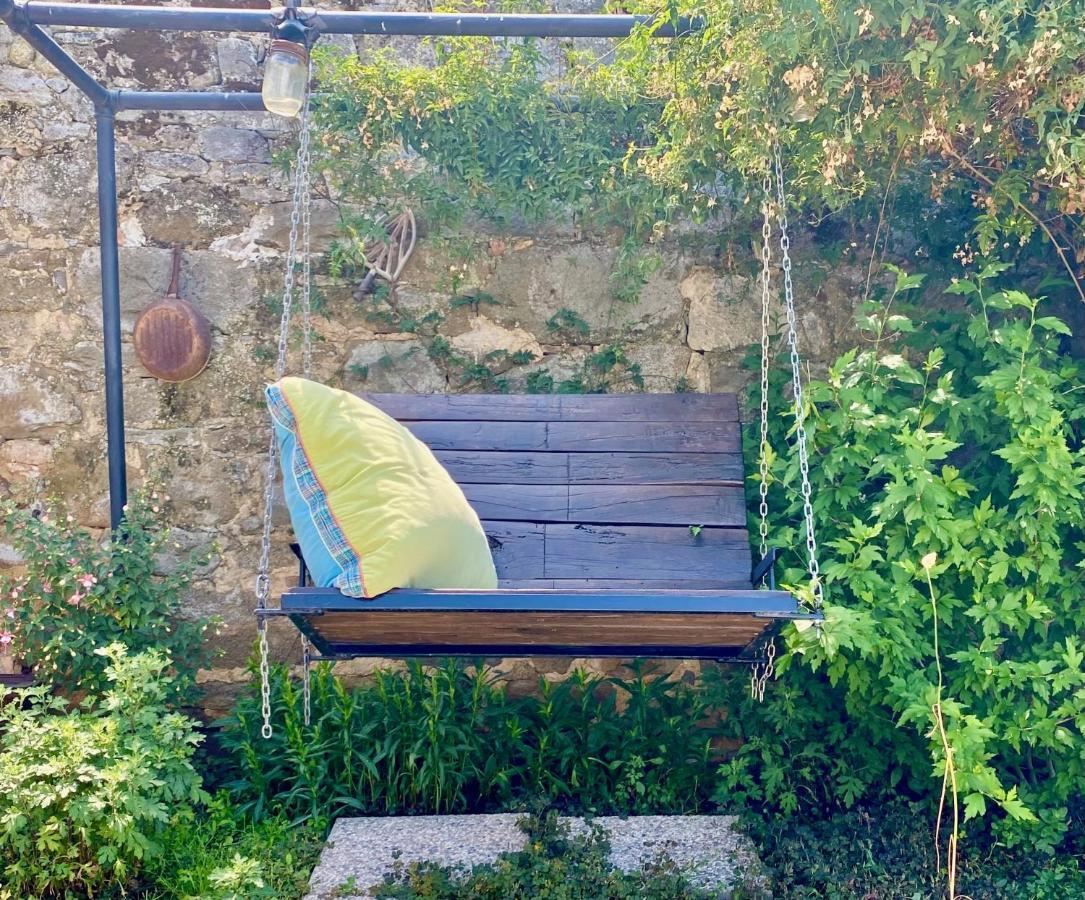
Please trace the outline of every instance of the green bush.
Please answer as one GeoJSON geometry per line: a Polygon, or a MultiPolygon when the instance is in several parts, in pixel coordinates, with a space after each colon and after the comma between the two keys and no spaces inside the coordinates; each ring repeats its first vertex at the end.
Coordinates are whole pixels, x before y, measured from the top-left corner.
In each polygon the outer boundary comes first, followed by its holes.
{"type": "Polygon", "coordinates": [[[258,898],[278,898],[296,900],[306,893],[309,876],[323,845],[323,823],[293,828],[282,818],[267,818],[256,824],[233,808],[225,793],[218,793],[194,820],[182,823],[163,835],[163,852],[148,862],[143,873],[141,895],[150,900],[254,900],[258,898]]]}
{"type": "Polygon", "coordinates": [[[526,817],[517,824],[526,832],[527,846],[523,851],[502,854],[497,862],[477,865],[471,869],[442,867],[432,863],[398,864],[374,895],[385,900],[533,900],[538,897],[556,900],[696,900],[717,895],[694,888],[665,858],[643,871],[625,874],[611,865],[608,858],[609,848],[604,833],[596,827],[584,835],[572,836],[558,821],[554,812],[541,817],[526,817]]]}
{"type": "Polygon", "coordinates": [[[202,560],[199,556],[182,557],[157,520],[163,498],[153,491],[134,494],[119,530],[104,542],[73,523],[60,507],[51,507],[42,512],[21,510],[9,504],[2,508],[5,530],[25,562],[25,571],[17,577],[0,576],[0,604],[5,614],[0,621],[0,635],[41,679],[67,694],[95,695],[109,690],[106,669],[110,661],[94,650],[119,641],[133,653],[156,647],[168,652],[174,670],[165,690],[172,702],[192,699],[196,671],[210,662],[214,653],[204,637],[211,622],[183,618],[183,601],[202,560]]]}
{"type": "MultiPolygon", "coordinates": [[[[774,897],[783,900],[812,900],[816,898],[864,898],[868,900],[942,900],[945,896],[944,885],[939,877],[935,849],[928,829],[915,827],[930,814],[925,804],[918,805],[899,801],[864,806],[817,821],[794,819],[784,824],[758,823],[753,834],[774,897]]],[[[1078,855],[1068,853],[1054,859],[1026,848],[1011,852],[985,842],[965,847],[958,896],[989,900],[1075,900],[1085,895],[1085,873],[1078,855]]]]}
{"type": "MultiPolygon", "coordinates": [[[[1085,367],[1059,351],[1068,328],[1024,292],[993,287],[1002,267],[990,266],[976,277],[953,283],[950,293],[968,304],[966,315],[945,315],[917,327],[905,314],[903,299],[921,280],[901,273],[892,299],[863,311],[866,348],[843,355],[809,391],[815,506],[828,596],[825,628],[792,632],[784,664],[795,705],[814,704],[838,735],[815,766],[827,775],[825,789],[845,804],[888,783],[938,788],[951,761],[966,819],[983,820],[1005,841],[1050,849],[1060,841],[1085,780],[1085,605],[1081,603],[1085,534],[1085,464],[1081,435],[1085,367]],[[837,692],[806,686],[806,671],[792,679],[798,664],[826,674],[837,692]]],[[[785,547],[802,548],[795,460],[774,461],[775,537],[785,547]]],[[[769,739],[762,760],[747,754],[746,771],[767,775],[791,764],[769,739]]],[[[785,581],[802,582],[804,559],[798,550],[785,557],[785,581]]],[[[776,448],[787,441],[785,416],[771,418],[776,448]]],[[[818,745],[816,722],[806,720],[807,732],[818,745]]]]}
{"type": "Polygon", "coordinates": [[[130,656],[122,644],[114,644],[100,651],[109,687],[101,698],[88,700],[81,708],[68,712],[63,700],[49,696],[45,687],[26,689],[0,707],[0,899],[95,897],[130,884],[143,862],[161,852],[160,839],[165,828],[191,815],[191,805],[204,796],[190,758],[199,740],[192,720],[167,708],[169,657],[157,649],[130,656]]]}
{"type": "Polygon", "coordinates": [[[226,724],[222,742],[234,758],[236,773],[228,787],[255,817],[281,812],[294,820],[354,814],[449,813],[521,808],[539,798],[567,808],[592,812],[691,812],[707,809],[712,788],[712,729],[703,726],[707,711],[695,690],[637,670],[631,679],[606,679],[578,673],[560,683],[542,682],[539,697],[510,698],[489,671],[449,662],[433,670],[414,663],[405,673],[377,672],[372,684],[350,691],[323,666],[315,669],[312,686],[312,727],[303,726],[300,692],[281,667],[273,672],[274,737],[266,741],[259,736],[259,698],[255,690],[241,699],[226,724]],[[618,692],[627,702],[619,709],[618,692]]]}

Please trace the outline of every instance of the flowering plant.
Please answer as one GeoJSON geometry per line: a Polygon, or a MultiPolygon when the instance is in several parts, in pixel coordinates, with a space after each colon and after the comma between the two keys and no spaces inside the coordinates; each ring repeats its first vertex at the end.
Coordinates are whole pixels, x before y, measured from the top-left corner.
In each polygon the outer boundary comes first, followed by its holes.
{"type": "Polygon", "coordinates": [[[175,563],[171,559],[179,547],[170,544],[168,532],[156,521],[164,497],[152,489],[134,496],[117,531],[101,540],[79,526],[56,504],[43,510],[22,510],[10,504],[2,508],[5,530],[24,562],[17,575],[0,577],[0,655],[19,656],[37,675],[65,693],[100,693],[105,687],[106,660],[94,650],[121,641],[134,653],[153,647],[167,651],[173,659],[173,702],[184,701],[193,690],[195,672],[212,658],[203,635],[212,622],[182,618],[184,598],[204,558],[195,553],[175,563]]]}

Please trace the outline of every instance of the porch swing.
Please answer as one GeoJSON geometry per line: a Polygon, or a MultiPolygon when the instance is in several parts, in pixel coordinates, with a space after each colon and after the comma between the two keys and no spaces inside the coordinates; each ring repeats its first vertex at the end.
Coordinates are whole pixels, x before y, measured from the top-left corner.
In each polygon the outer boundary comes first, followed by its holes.
{"type": "MultiPolygon", "coordinates": [[[[773,672],[776,631],[784,620],[821,620],[821,589],[808,470],[807,439],[781,153],[774,143],[762,185],[759,562],[753,566],[746,524],[738,402],[734,394],[614,395],[361,395],[426,442],[461,487],[487,532],[499,578],[497,590],[393,590],[373,599],[355,599],[330,588],[312,586],[299,547],[292,545],[299,562],[298,584],[271,607],[269,575],[278,447],[271,435],[265,471],[263,530],[256,589],[262,704],[262,735],[272,735],[267,627],[270,617],[288,617],[301,633],[305,722],[309,720],[309,674],[311,662],[359,657],[467,656],[471,657],[540,655],[711,659],[751,664],[751,693],[760,699],[773,672]],[[791,593],[776,589],[768,530],[768,385],[773,216],[778,223],[799,474],[813,606],[803,608],[791,593]]],[[[295,294],[301,305],[303,374],[308,377],[311,363],[310,114],[307,95],[301,111],[275,376],[284,377],[295,294]],[[301,266],[300,292],[294,275],[301,266]]]]}

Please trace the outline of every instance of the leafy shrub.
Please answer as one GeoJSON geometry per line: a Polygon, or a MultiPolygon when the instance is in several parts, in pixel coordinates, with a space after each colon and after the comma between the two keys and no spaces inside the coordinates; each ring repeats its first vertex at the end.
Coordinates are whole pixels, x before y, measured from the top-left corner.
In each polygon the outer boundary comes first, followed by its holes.
{"type": "Polygon", "coordinates": [[[168,532],[156,522],[162,498],[154,491],[134,495],[119,531],[103,542],[75,524],[58,506],[41,513],[17,509],[9,504],[3,508],[6,532],[25,561],[25,572],[17,577],[0,577],[0,605],[4,610],[0,634],[39,675],[63,692],[94,695],[109,690],[106,670],[110,660],[94,651],[117,641],[125,644],[133,654],[153,647],[166,651],[173,663],[173,676],[165,687],[172,702],[192,698],[195,672],[208,663],[214,654],[204,638],[210,623],[182,618],[183,599],[202,560],[196,555],[164,564],[166,556],[177,557],[177,547],[170,544],[168,532]]]}
{"type": "Polygon", "coordinates": [[[430,671],[415,663],[405,673],[379,671],[371,684],[350,691],[323,666],[315,669],[312,686],[312,727],[303,726],[300,692],[281,667],[273,672],[274,736],[266,741],[259,736],[259,697],[254,691],[240,700],[227,723],[222,741],[235,760],[236,775],[228,786],[256,818],[278,811],[295,820],[352,814],[439,813],[514,809],[540,798],[568,808],[599,812],[690,812],[706,808],[711,787],[712,731],[701,726],[707,711],[695,691],[637,670],[630,680],[606,679],[578,673],[562,683],[542,683],[539,697],[510,698],[488,670],[449,663],[430,671]],[[625,706],[618,708],[616,690],[626,697],[625,706]]]}
{"type": "MultiPolygon", "coordinates": [[[[915,825],[929,815],[926,805],[894,801],[873,806],[867,805],[817,821],[795,819],[783,824],[758,823],[753,834],[771,884],[772,896],[784,900],[861,897],[870,900],[894,900],[905,897],[915,900],[940,900],[946,895],[938,877],[935,849],[928,830],[915,825]]],[[[1078,856],[1069,853],[1054,859],[1025,847],[1013,853],[985,843],[966,848],[957,896],[1001,900],[1071,900],[1085,895],[1085,872],[1078,856]]]]}
{"type": "Polygon", "coordinates": [[[259,898],[301,898],[306,892],[309,875],[322,849],[324,829],[321,824],[292,828],[284,819],[269,817],[256,824],[233,808],[225,794],[220,792],[191,820],[169,830],[162,838],[163,851],[145,866],[141,895],[151,900],[253,900],[259,898]]]}
{"type": "Polygon", "coordinates": [[[132,880],[143,861],[160,853],[162,829],[191,814],[191,804],[201,800],[200,779],[190,761],[198,739],[192,720],[167,708],[169,656],[155,649],[129,656],[124,646],[116,643],[98,652],[105,662],[105,676],[110,686],[100,699],[88,700],[83,707],[67,713],[65,701],[49,696],[45,687],[26,689],[0,707],[0,898],[11,900],[33,897],[99,896],[111,887],[122,888],[132,880]]]}
{"type": "Polygon", "coordinates": [[[377,888],[375,896],[393,900],[526,900],[543,897],[559,900],[695,900],[716,895],[694,888],[666,859],[644,871],[626,874],[611,865],[608,858],[609,848],[603,831],[597,828],[584,835],[572,836],[552,811],[541,818],[527,817],[518,822],[528,838],[524,851],[502,854],[497,862],[478,865],[471,869],[442,867],[432,863],[398,864],[385,883],[377,888]]]}
{"type": "MultiPolygon", "coordinates": [[[[990,266],[974,278],[958,281],[949,291],[969,304],[968,316],[948,316],[917,330],[900,303],[921,279],[901,273],[892,300],[863,312],[868,348],[843,355],[810,390],[814,493],[828,594],[826,627],[791,633],[785,667],[804,661],[839,688],[827,721],[871,742],[856,766],[838,766],[830,787],[840,799],[854,799],[886,777],[915,784],[943,778],[950,753],[967,820],[985,818],[1008,843],[1025,841],[1050,850],[1068,827],[1070,807],[1085,785],[1085,606],[1081,601],[1085,473],[1081,436],[1085,368],[1058,351],[1067,327],[1023,292],[993,287],[1002,267],[990,266]],[[935,704],[939,699],[949,752],[939,736],[935,704]]],[[[776,536],[784,547],[802,547],[795,460],[775,461],[776,536]]],[[[790,555],[786,581],[802,581],[801,557],[790,555]]],[[[782,415],[771,419],[777,448],[786,440],[782,415]]]]}

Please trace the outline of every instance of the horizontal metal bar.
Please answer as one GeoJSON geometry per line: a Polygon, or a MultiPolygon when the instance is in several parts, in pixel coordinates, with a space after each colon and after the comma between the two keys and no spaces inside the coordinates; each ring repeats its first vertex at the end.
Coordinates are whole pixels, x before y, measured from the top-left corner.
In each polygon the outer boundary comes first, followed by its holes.
{"type": "Polygon", "coordinates": [[[153,110],[170,111],[193,110],[241,111],[265,112],[265,108],[261,94],[257,92],[147,91],[118,90],[113,92],[114,107],[118,110],[153,110]]]}
{"type": "Polygon", "coordinates": [[[325,610],[321,608],[309,608],[299,607],[288,610],[272,608],[256,609],[252,612],[258,619],[279,617],[292,618],[295,616],[320,616],[324,614],[325,610]]]}
{"type": "MultiPolygon", "coordinates": [[[[312,7],[302,7],[298,13],[321,33],[438,36],[581,37],[626,37],[637,27],[652,21],[650,16],[618,15],[446,13],[372,12],[323,11],[312,7]]],[[[282,14],[280,9],[263,10],[54,3],[31,0],[23,5],[30,20],[38,24],[148,30],[268,32],[282,14]]],[[[664,24],[654,32],[658,37],[675,37],[676,28],[664,24]]],[[[679,34],[696,30],[696,25],[681,19],[677,29],[679,34]]]]}
{"type": "Polygon", "coordinates": [[[798,608],[790,593],[758,590],[704,591],[666,590],[535,590],[451,591],[397,589],[372,599],[347,598],[333,588],[295,588],[282,595],[281,607],[294,613],[300,608],[316,608],[339,612],[391,611],[404,613],[446,611],[493,613],[515,613],[537,611],[578,613],[578,612],[727,614],[750,615],[761,613],[786,618],[793,614],[804,616],[806,611],[798,608]]]}

